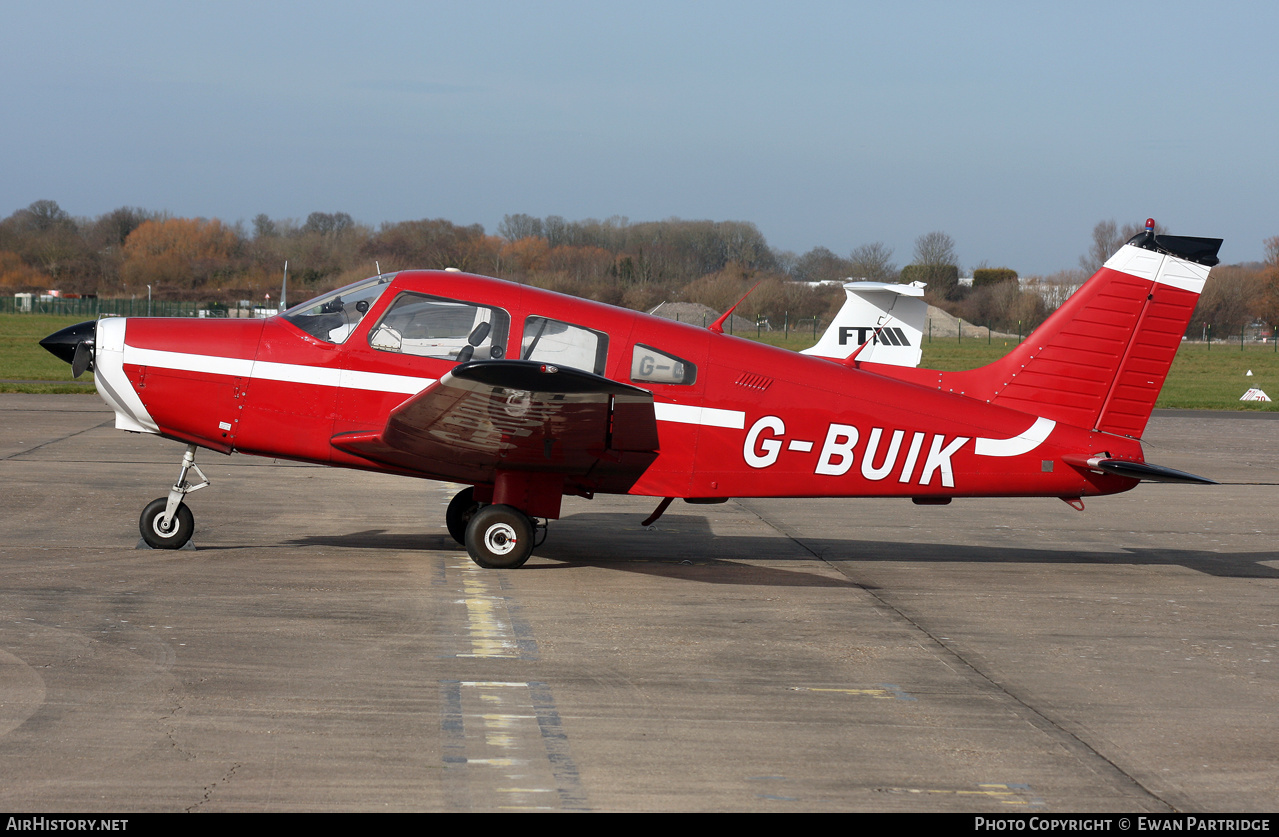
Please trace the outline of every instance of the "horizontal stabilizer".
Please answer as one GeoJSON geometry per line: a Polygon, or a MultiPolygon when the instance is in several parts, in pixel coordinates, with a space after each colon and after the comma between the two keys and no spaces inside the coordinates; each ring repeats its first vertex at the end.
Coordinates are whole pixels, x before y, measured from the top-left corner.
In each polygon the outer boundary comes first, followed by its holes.
{"type": "Polygon", "coordinates": [[[1148,481],[1214,485],[1219,484],[1213,480],[1170,468],[1141,462],[1093,457],[1067,455],[1063,458],[1067,463],[1078,467],[1129,478],[1148,481]]]}

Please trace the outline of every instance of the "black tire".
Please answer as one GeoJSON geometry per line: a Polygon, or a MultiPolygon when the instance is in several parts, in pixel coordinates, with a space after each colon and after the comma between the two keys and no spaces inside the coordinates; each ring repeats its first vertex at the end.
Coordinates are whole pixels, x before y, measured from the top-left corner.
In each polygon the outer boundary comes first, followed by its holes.
{"type": "Polygon", "coordinates": [[[446,512],[446,526],[450,534],[458,544],[465,545],[467,527],[471,519],[480,508],[480,504],[474,500],[474,489],[468,487],[457,494],[451,501],[446,512]]]}
{"type": "Polygon", "coordinates": [[[148,504],[142,512],[139,522],[140,532],[144,541],[153,548],[176,550],[181,548],[191,539],[194,529],[193,513],[183,504],[178,505],[170,530],[166,531],[161,528],[162,519],[168,502],[167,498],[159,498],[148,504]]]}
{"type": "Polygon", "coordinates": [[[472,517],[466,532],[466,548],[473,561],[481,567],[493,569],[513,569],[522,566],[531,555],[534,545],[534,526],[529,517],[519,510],[511,506],[498,504],[481,507],[472,517]]]}

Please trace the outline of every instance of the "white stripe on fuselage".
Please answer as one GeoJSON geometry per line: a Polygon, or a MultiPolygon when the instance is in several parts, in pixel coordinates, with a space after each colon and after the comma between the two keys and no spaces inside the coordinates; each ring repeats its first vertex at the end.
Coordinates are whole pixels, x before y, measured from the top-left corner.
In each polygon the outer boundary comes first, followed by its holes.
{"type": "Polygon", "coordinates": [[[415,394],[433,383],[437,379],[295,364],[289,364],[137,348],[125,345],[124,363],[182,371],[350,389],[415,394]]]}
{"type": "MultiPolygon", "coordinates": [[[[126,364],[218,375],[369,391],[414,395],[434,383],[436,379],[296,364],[289,364],[138,348],[125,345],[123,356],[126,364]]],[[[654,402],[655,418],[660,421],[733,429],[745,429],[745,412],[690,405],[654,402]]],[[[980,438],[975,441],[975,452],[979,455],[1006,457],[1028,452],[1043,442],[1056,425],[1051,420],[1040,418],[1028,430],[1009,439],[1000,440],[980,438]]]]}
{"type": "Polygon", "coordinates": [[[1015,436],[1006,439],[976,438],[973,451],[978,455],[997,457],[1008,457],[1017,456],[1032,451],[1048,438],[1055,426],[1055,421],[1040,416],[1027,430],[1015,436]]]}
{"type": "Polygon", "coordinates": [[[745,412],[659,402],[654,402],[655,418],[660,421],[737,429],[745,429],[745,412]]]}
{"type": "MultiPolygon", "coordinates": [[[[138,348],[125,345],[124,362],[128,364],[191,372],[361,390],[415,394],[434,383],[436,379],[296,364],[289,364],[138,348]]],[[[737,429],[745,429],[745,412],[706,407],[656,402],[654,408],[656,419],[660,421],[737,429]]]]}
{"type": "Polygon", "coordinates": [[[217,374],[238,377],[251,377],[253,360],[239,359],[137,348],[126,344],[124,348],[124,363],[127,364],[209,374],[217,374]]]}

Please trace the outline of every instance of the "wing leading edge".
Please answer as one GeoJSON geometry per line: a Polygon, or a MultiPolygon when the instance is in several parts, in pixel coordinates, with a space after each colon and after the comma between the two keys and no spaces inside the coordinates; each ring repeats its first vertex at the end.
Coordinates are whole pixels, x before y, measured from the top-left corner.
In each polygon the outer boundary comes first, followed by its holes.
{"type": "Polygon", "coordinates": [[[494,483],[498,470],[539,472],[564,475],[564,493],[626,492],[657,456],[658,436],[651,392],[579,370],[524,360],[494,360],[459,364],[437,382],[392,411],[383,430],[339,434],[331,439],[332,446],[359,457],[413,471],[432,478],[475,484],[494,483]]]}

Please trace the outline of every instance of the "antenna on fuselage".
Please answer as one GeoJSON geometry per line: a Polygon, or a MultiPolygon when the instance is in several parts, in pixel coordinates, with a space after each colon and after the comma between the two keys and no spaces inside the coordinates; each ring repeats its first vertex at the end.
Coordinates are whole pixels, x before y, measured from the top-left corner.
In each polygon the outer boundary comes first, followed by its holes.
{"type": "Polygon", "coordinates": [[[762,280],[754,285],[750,290],[721,316],[707,327],[712,333],[723,334],[723,325],[733,313],[734,311],[762,282],[762,280]]]}
{"type": "Polygon", "coordinates": [[[375,260],[376,275],[381,276],[380,264],[378,260],[375,260]]]}
{"type": "Polygon", "coordinates": [[[287,309],[287,289],[288,267],[288,261],[286,260],[284,264],[283,280],[279,303],[279,311],[282,312],[287,309]]]}

